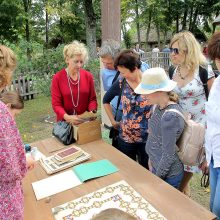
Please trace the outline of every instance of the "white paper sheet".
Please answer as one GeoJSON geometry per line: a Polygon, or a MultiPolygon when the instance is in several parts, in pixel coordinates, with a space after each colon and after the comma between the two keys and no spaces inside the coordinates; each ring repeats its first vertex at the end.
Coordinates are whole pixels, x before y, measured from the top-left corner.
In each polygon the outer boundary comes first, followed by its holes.
{"type": "Polygon", "coordinates": [[[39,200],[58,193],[69,189],[79,185],[82,184],[78,178],[74,173],[72,170],[68,170],[68,171],[49,177],[39,181],[32,183],[32,186],[35,193],[36,199],[39,200]]]}

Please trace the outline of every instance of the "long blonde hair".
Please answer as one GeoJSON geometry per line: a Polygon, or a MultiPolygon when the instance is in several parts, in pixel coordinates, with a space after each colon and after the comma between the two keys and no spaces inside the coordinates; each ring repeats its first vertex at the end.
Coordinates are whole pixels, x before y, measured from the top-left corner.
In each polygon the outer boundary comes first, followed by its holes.
{"type": "Polygon", "coordinates": [[[7,86],[10,82],[11,81],[12,73],[15,70],[16,66],[16,57],[13,51],[9,48],[5,46],[0,44],[0,88],[7,86]]]}
{"type": "Polygon", "coordinates": [[[206,67],[206,63],[207,63],[205,56],[202,53],[201,47],[200,45],[192,33],[188,31],[182,31],[182,32],[175,34],[171,41],[170,45],[172,46],[175,42],[177,42],[180,50],[185,52],[185,58],[184,65],[191,71],[193,71],[200,65],[204,67],[206,67]]]}

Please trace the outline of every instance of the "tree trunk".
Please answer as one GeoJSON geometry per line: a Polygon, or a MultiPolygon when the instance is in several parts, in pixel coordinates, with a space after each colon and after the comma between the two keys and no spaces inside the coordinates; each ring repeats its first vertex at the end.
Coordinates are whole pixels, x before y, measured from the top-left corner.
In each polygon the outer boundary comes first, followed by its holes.
{"type": "Polygon", "coordinates": [[[185,0],[185,4],[184,13],[182,24],[182,30],[186,30],[186,23],[188,12],[188,4],[187,0],[185,0]]]}
{"type": "Polygon", "coordinates": [[[166,45],[167,43],[167,35],[168,31],[167,28],[164,32],[164,38],[163,42],[164,40],[163,44],[166,45]]]}
{"type": "Polygon", "coordinates": [[[29,0],[23,0],[23,4],[25,13],[25,36],[27,43],[27,52],[26,52],[28,60],[31,60],[31,55],[30,40],[30,34],[29,19],[29,9],[31,5],[31,1],[29,0]]]}
{"type": "Polygon", "coordinates": [[[49,41],[49,22],[48,13],[47,6],[45,10],[46,16],[45,24],[46,22],[45,26],[45,30],[46,40],[45,45],[46,49],[48,49],[49,41]]]}
{"type": "Polygon", "coordinates": [[[158,44],[158,48],[160,48],[160,26],[158,22],[157,22],[156,26],[157,34],[158,44]]]}
{"type": "MultiPolygon", "coordinates": [[[[59,21],[60,29],[60,34],[61,32],[60,37],[61,43],[64,43],[64,36],[63,38],[64,34],[63,36],[64,33],[63,32],[64,26],[62,17],[60,17],[60,23],[59,21]]],[[[59,1],[59,7],[62,8],[63,8],[63,1],[59,1]]]]}
{"type": "Polygon", "coordinates": [[[92,5],[92,0],[83,0],[84,9],[85,13],[85,17],[86,33],[86,39],[87,45],[89,49],[89,53],[91,58],[97,58],[96,45],[96,16],[94,12],[93,3],[92,5]]]}
{"type": "Polygon", "coordinates": [[[190,14],[189,21],[189,31],[191,31],[192,27],[193,24],[192,24],[193,10],[193,6],[191,6],[190,14]]]}
{"type": "Polygon", "coordinates": [[[139,19],[138,4],[138,0],[135,0],[135,7],[136,21],[137,34],[138,44],[141,45],[140,32],[140,26],[139,19]]]}
{"type": "Polygon", "coordinates": [[[146,50],[148,46],[149,36],[150,31],[151,27],[152,13],[152,8],[150,8],[149,11],[149,16],[147,29],[146,36],[146,50]]]}
{"type": "Polygon", "coordinates": [[[200,6],[197,6],[195,12],[193,16],[193,21],[192,25],[193,23],[191,30],[192,33],[194,33],[195,28],[197,25],[197,19],[199,10],[198,7],[200,6]]]}
{"type": "Polygon", "coordinates": [[[176,18],[176,33],[180,32],[179,31],[179,15],[177,13],[176,18]]]}

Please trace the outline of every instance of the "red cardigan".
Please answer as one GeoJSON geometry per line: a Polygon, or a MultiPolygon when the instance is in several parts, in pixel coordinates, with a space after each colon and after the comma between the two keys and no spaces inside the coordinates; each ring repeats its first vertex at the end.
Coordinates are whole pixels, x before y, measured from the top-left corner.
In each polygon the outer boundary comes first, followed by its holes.
{"type": "MultiPolygon", "coordinates": [[[[77,114],[81,114],[87,111],[97,110],[97,100],[94,86],[94,82],[93,77],[91,73],[83,69],[80,70],[79,99],[79,103],[77,107],[75,109],[72,103],[71,95],[70,90],[68,83],[67,74],[64,68],[62,70],[58,72],[53,76],[51,88],[52,104],[53,109],[57,116],[57,121],[62,120],[64,120],[63,117],[66,112],[69,116],[70,115],[74,114],[74,108],[77,114]]],[[[70,85],[72,89],[74,104],[78,103],[77,102],[78,92],[78,85],[72,85],[70,82],[70,85]]]]}

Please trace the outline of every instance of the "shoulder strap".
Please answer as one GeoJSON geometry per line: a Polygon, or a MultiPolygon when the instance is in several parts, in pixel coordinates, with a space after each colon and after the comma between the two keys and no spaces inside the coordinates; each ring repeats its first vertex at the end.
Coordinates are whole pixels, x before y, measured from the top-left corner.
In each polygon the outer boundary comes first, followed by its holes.
{"type": "Polygon", "coordinates": [[[171,65],[168,70],[168,74],[170,79],[174,78],[173,77],[174,72],[175,70],[175,66],[171,65]]]}
{"type": "Polygon", "coordinates": [[[208,71],[204,68],[200,66],[199,67],[199,76],[203,84],[204,89],[206,97],[207,101],[208,100],[209,92],[207,83],[208,81],[208,71]]]}
{"type": "Polygon", "coordinates": [[[167,112],[174,112],[181,116],[187,124],[187,119],[186,118],[179,110],[175,109],[169,109],[165,111],[164,114],[167,112]]]}
{"type": "Polygon", "coordinates": [[[120,89],[120,93],[118,98],[116,110],[115,119],[117,118],[117,114],[119,105],[121,100],[121,97],[124,86],[125,82],[125,77],[122,82],[121,88],[120,89]]]}
{"type": "Polygon", "coordinates": [[[113,79],[112,84],[115,82],[120,74],[120,72],[118,70],[117,73],[116,73],[114,78],[113,79]]]}

